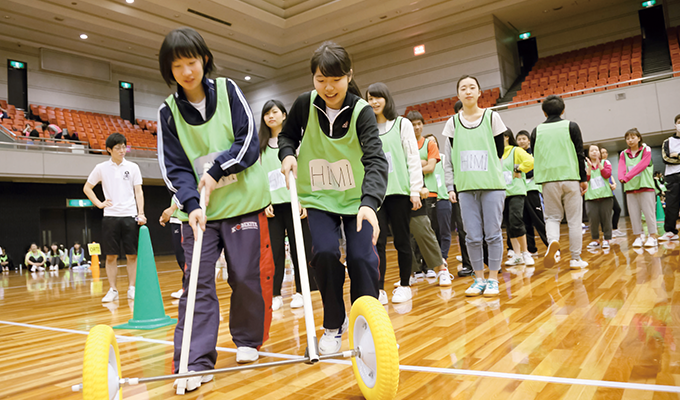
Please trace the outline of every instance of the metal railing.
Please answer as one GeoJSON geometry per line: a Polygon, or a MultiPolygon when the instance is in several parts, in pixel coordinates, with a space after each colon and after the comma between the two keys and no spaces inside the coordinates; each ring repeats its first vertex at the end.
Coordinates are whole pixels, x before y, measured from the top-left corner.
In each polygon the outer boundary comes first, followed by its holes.
{"type": "MultiPolygon", "coordinates": [[[[627,84],[642,83],[646,81],[653,81],[666,78],[671,78],[679,71],[670,71],[672,72],[667,72],[624,81],[600,86],[586,88],[563,93],[555,94],[562,97],[566,95],[582,95],[584,91],[594,92],[603,92],[596,89],[602,89],[604,90],[616,88],[622,84],[627,84]]],[[[487,108],[489,109],[497,111],[515,107],[510,106],[522,106],[534,104],[543,100],[546,96],[521,101],[506,103],[487,108]]],[[[444,118],[449,119],[453,114],[450,115],[440,116],[436,118],[431,118],[425,121],[426,125],[428,123],[442,122],[437,120],[444,118]]]]}
{"type": "MultiPolygon", "coordinates": [[[[91,148],[88,142],[70,140],[19,136],[3,127],[2,132],[14,140],[11,142],[4,142],[0,141],[0,149],[11,149],[27,151],[42,151],[77,154],[99,154],[108,155],[107,150],[91,148]]],[[[127,155],[128,157],[145,158],[157,158],[157,152],[155,148],[145,147],[130,146],[127,155]]]]}

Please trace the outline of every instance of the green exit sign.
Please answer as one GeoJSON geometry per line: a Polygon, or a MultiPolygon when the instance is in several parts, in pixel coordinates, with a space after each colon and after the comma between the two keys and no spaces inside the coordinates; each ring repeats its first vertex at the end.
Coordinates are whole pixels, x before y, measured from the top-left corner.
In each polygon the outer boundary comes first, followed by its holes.
{"type": "Polygon", "coordinates": [[[646,8],[654,6],[656,4],[656,0],[649,0],[642,3],[642,6],[646,8]]]}
{"type": "Polygon", "coordinates": [[[120,83],[120,87],[126,89],[130,89],[132,88],[132,84],[128,82],[121,81],[120,83]]]}
{"type": "Polygon", "coordinates": [[[531,33],[530,32],[520,33],[519,38],[521,40],[525,40],[531,37],[531,33]]]}
{"type": "Polygon", "coordinates": [[[92,207],[93,205],[92,201],[88,199],[67,199],[67,207],[92,207]]]}
{"type": "Polygon", "coordinates": [[[25,63],[17,61],[10,60],[9,62],[11,67],[17,69],[25,69],[25,63]]]}

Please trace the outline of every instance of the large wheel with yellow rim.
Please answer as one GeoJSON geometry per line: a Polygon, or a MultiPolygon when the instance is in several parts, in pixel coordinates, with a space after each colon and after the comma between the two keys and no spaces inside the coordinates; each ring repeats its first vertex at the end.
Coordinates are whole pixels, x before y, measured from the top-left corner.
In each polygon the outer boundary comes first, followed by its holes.
{"type": "Polygon", "coordinates": [[[119,351],[114,332],[110,326],[104,325],[98,325],[90,330],[87,338],[84,355],[83,372],[83,400],[122,400],[122,391],[120,388],[119,381],[121,377],[121,371],[119,351]]]}
{"type": "Polygon", "coordinates": [[[395,334],[390,320],[384,308],[376,298],[369,296],[362,296],[353,303],[350,314],[349,334],[350,348],[357,350],[357,355],[351,359],[354,373],[363,396],[368,400],[391,400],[395,398],[399,382],[399,357],[395,334]]]}

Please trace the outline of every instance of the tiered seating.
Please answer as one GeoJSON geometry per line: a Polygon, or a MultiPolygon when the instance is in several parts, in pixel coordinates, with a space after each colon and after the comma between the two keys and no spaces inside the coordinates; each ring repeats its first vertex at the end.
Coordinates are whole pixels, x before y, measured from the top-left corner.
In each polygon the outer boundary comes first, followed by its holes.
{"type": "MultiPolygon", "coordinates": [[[[522,84],[521,89],[513,99],[513,102],[529,101],[520,105],[534,104],[543,97],[554,94],[566,97],[607,90],[601,86],[617,84],[608,88],[621,87],[639,83],[639,81],[627,82],[632,79],[642,78],[642,46],[641,35],[629,38],[607,43],[539,59],[522,84]]],[[[514,107],[519,105],[510,105],[514,107]]]]}
{"type": "Polygon", "coordinates": [[[680,39],[680,27],[673,27],[668,30],[668,38],[673,70],[674,73],[673,76],[676,77],[680,76],[680,47],[679,43],[680,39]]]}
{"type": "MultiPolygon", "coordinates": [[[[427,124],[428,123],[432,123],[445,121],[451,116],[455,114],[454,109],[454,104],[458,101],[458,97],[453,97],[435,101],[409,106],[406,109],[404,116],[411,110],[419,111],[423,116],[427,124]]],[[[494,88],[492,89],[483,91],[478,101],[479,106],[484,108],[494,106],[500,96],[500,88],[494,88]]]]}
{"type": "MultiPolygon", "coordinates": [[[[136,147],[156,148],[156,140],[153,134],[156,130],[154,123],[150,124],[153,128],[153,132],[138,125],[133,125],[130,121],[124,120],[119,116],[42,106],[31,103],[30,107],[32,114],[39,117],[41,121],[47,122],[58,125],[62,129],[66,128],[70,132],[77,132],[79,139],[89,143],[91,148],[105,150],[105,140],[112,132],[118,132],[126,136],[129,145],[136,147]]],[[[41,137],[46,137],[48,132],[41,132],[41,137]]],[[[39,125],[35,128],[42,131],[41,126],[39,125]]]]}

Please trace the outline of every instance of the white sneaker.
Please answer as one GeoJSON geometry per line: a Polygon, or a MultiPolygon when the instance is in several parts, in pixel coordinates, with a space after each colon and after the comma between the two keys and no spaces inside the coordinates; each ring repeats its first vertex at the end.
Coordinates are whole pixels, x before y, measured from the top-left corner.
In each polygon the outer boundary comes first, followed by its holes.
{"type": "Polygon", "coordinates": [[[249,347],[237,347],[236,361],[241,364],[245,363],[249,363],[258,360],[259,356],[257,349],[249,347]]]}
{"type": "Polygon", "coordinates": [[[656,247],[658,246],[658,242],[657,239],[651,236],[649,236],[644,244],[644,247],[656,247]]]}
{"type": "Polygon", "coordinates": [[[416,279],[421,279],[425,277],[425,274],[422,272],[416,272],[414,275],[416,279]]]}
{"type": "Polygon", "coordinates": [[[432,278],[437,278],[438,274],[433,270],[428,270],[425,276],[427,278],[434,279],[432,278]]]}
{"type": "Polygon", "coordinates": [[[33,265],[30,270],[32,272],[36,272],[38,270],[37,266],[33,265]]]}
{"type": "Polygon", "coordinates": [[[401,286],[394,289],[393,293],[392,302],[395,303],[402,303],[412,299],[412,292],[410,287],[405,287],[401,286]]]}
{"type": "Polygon", "coordinates": [[[127,298],[133,300],[134,300],[135,296],[135,288],[134,286],[130,286],[127,292],[127,298]]]}
{"type": "Polygon", "coordinates": [[[292,299],[290,305],[291,308],[301,308],[304,306],[303,297],[301,293],[297,293],[293,294],[292,299]]]}
{"type": "Polygon", "coordinates": [[[544,264],[545,268],[552,268],[557,261],[558,263],[558,258],[557,254],[559,253],[560,246],[558,241],[553,241],[549,243],[549,245],[546,254],[544,258],[544,264]]]}
{"type": "Polygon", "coordinates": [[[282,296],[275,296],[272,300],[272,311],[276,311],[280,309],[283,305],[283,303],[282,296]]]}
{"type": "Polygon", "coordinates": [[[515,257],[515,253],[514,250],[508,250],[507,255],[507,257],[511,259],[515,257]]]}
{"type": "Polygon", "coordinates": [[[482,278],[475,278],[473,283],[465,292],[466,296],[478,296],[482,294],[486,288],[486,281],[482,278]]]}
{"type": "Polygon", "coordinates": [[[45,268],[41,266],[38,266],[38,271],[43,272],[41,271],[45,271],[45,268]]]}
{"type": "Polygon", "coordinates": [[[666,233],[658,238],[658,240],[666,241],[675,240],[679,240],[679,236],[678,235],[673,233],[674,232],[666,232],[666,233]]]}
{"type": "Polygon", "coordinates": [[[463,260],[462,256],[458,255],[460,256],[456,256],[456,260],[461,263],[463,262],[463,260]]]}
{"type": "Polygon", "coordinates": [[[610,244],[608,240],[603,240],[602,243],[602,249],[608,249],[610,248],[610,244]]]}
{"type": "Polygon", "coordinates": [[[579,260],[571,260],[570,263],[570,268],[573,269],[579,269],[586,268],[588,265],[589,264],[585,261],[581,259],[577,259],[579,260]]]}
{"type": "Polygon", "coordinates": [[[387,295],[385,290],[380,290],[378,299],[381,304],[384,305],[388,304],[388,300],[387,295]]]}
{"type": "Polygon", "coordinates": [[[112,288],[111,287],[105,296],[102,300],[102,302],[106,303],[107,302],[111,302],[118,299],[119,297],[118,291],[112,288]]]}
{"type": "MultiPolygon", "coordinates": [[[[213,379],[213,375],[201,375],[203,376],[198,376],[187,378],[187,384],[186,391],[193,391],[199,388],[202,385],[200,384],[209,382],[213,379]]],[[[179,379],[176,379],[173,385],[173,389],[177,387],[179,379]]],[[[194,372],[193,370],[189,372],[194,372]]]]}
{"type": "Polygon", "coordinates": [[[524,257],[520,255],[514,257],[509,260],[505,262],[506,267],[507,266],[524,265],[525,263],[524,257]]]}
{"type": "Polygon", "coordinates": [[[530,253],[527,251],[522,254],[524,259],[524,264],[528,266],[535,265],[535,261],[530,253]]]}
{"type": "Polygon", "coordinates": [[[626,235],[626,234],[617,229],[612,232],[612,237],[625,237],[626,235]]]}
{"type": "Polygon", "coordinates": [[[486,282],[486,286],[483,292],[483,296],[488,297],[493,296],[497,296],[499,293],[499,285],[498,280],[490,279],[489,278],[486,282]]]}
{"type": "Polygon", "coordinates": [[[339,329],[326,329],[319,341],[319,350],[320,354],[325,355],[337,353],[339,352],[342,346],[342,337],[343,333],[347,331],[349,323],[347,316],[342,325],[339,329]]]}
{"type": "Polygon", "coordinates": [[[600,247],[600,243],[596,240],[595,240],[591,242],[590,242],[587,247],[595,249],[600,247]]]}
{"type": "Polygon", "coordinates": [[[451,286],[452,282],[451,282],[454,278],[452,274],[449,273],[448,269],[443,269],[438,272],[437,277],[439,281],[439,286],[451,286]]]}
{"type": "Polygon", "coordinates": [[[180,299],[184,291],[183,289],[179,289],[178,291],[172,293],[171,296],[171,297],[176,299],[180,299]]]}
{"type": "Polygon", "coordinates": [[[643,243],[645,240],[644,233],[634,240],[633,247],[643,247],[643,243]]]}
{"type": "MultiPolygon", "coordinates": [[[[411,275],[409,279],[409,286],[413,286],[413,285],[417,284],[417,278],[413,275],[411,275]]],[[[394,287],[400,287],[401,285],[401,280],[399,280],[394,283],[394,287]]]]}

